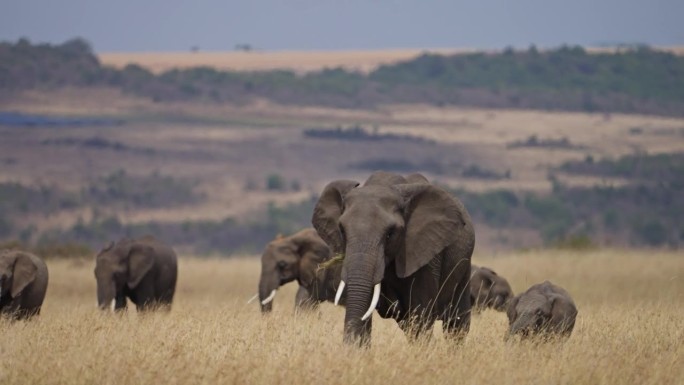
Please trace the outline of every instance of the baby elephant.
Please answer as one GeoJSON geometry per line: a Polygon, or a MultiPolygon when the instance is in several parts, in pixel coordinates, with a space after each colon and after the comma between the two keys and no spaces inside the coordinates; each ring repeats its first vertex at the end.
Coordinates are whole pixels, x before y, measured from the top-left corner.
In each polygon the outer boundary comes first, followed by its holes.
{"type": "Polygon", "coordinates": [[[470,283],[471,303],[475,311],[480,311],[486,308],[493,308],[499,311],[505,311],[507,303],[513,298],[513,292],[507,280],[492,270],[486,267],[479,267],[471,264],[471,279],[470,283]]]}
{"type": "Polygon", "coordinates": [[[41,307],[45,297],[48,281],[48,272],[46,264],[38,257],[27,252],[16,250],[2,250],[0,254],[0,313],[6,314],[15,319],[24,319],[29,318],[40,313],[41,307]]]}
{"type": "Polygon", "coordinates": [[[115,243],[111,243],[97,254],[96,259],[95,275],[97,282],[97,298],[99,307],[105,309],[111,304],[115,310],[125,309],[128,297],[136,306],[137,310],[142,311],[160,307],[169,310],[174,296],[177,276],[177,256],[173,249],[151,236],[146,236],[138,239],[123,239],[115,243]]]}
{"type": "Polygon", "coordinates": [[[525,292],[512,299],[509,305],[507,312],[510,327],[508,336],[518,334],[524,337],[531,335],[541,335],[548,336],[555,335],[569,337],[573,329],[577,312],[576,306],[567,291],[547,280],[542,283],[534,285],[525,292]]]}
{"type": "Polygon", "coordinates": [[[261,257],[262,268],[258,291],[258,296],[261,306],[261,310],[265,313],[271,311],[274,298],[279,287],[292,281],[297,281],[299,288],[295,300],[295,310],[310,310],[316,308],[321,301],[334,301],[336,297],[336,289],[339,284],[341,267],[333,267],[326,269],[319,269],[320,264],[327,261],[332,257],[330,249],[313,228],[306,228],[292,235],[285,237],[278,237],[267,245],[261,257]]]}

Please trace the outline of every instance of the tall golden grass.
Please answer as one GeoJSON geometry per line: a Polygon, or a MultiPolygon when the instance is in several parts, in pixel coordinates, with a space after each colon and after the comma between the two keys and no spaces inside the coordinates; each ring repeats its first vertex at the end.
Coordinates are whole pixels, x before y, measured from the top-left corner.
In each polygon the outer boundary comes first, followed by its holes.
{"type": "Polygon", "coordinates": [[[502,341],[508,324],[505,314],[489,310],[473,316],[471,330],[464,343],[453,347],[443,339],[437,326],[431,342],[409,344],[393,321],[381,319],[375,314],[371,349],[357,349],[342,344],[343,309],[325,303],[313,314],[293,314],[294,283],[282,288],[275,300],[275,312],[262,317],[256,304],[245,304],[256,290],[260,264],[256,258],[214,259],[182,259],[176,300],[170,313],[138,315],[133,308],[121,316],[95,310],[95,285],[92,262],[49,260],[50,284],[41,316],[29,322],[0,321],[0,383],[136,384],[145,383],[174,384],[214,383],[229,384],[259,383],[268,384],[434,384],[441,383],[554,384],[575,383],[598,384],[684,384],[684,259],[680,252],[599,250],[587,252],[545,251],[523,252],[494,257],[476,257],[474,263],[492,267],[508,278],[517,293],[547,278],[569,290],[580,310],[573,335],[567,341],[542,344],[502,341]]]}

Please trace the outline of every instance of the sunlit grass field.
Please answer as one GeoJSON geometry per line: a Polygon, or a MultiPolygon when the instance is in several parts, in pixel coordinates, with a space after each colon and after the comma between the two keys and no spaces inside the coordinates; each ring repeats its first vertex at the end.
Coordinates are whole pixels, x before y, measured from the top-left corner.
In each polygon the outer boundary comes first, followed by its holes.
{"type": "Polygon", "coordinates": [[[543,344],[502,341],[507,327],[506,314],[488,310],[472,317],[471,331],[463,344],[454,346],[443,340],[438,326],[432,341],[409,345],[394,321],[374,317],[371,349],[352,348],[342,344],[343,309],[324,303],[317,312],[302,315],[293,313],[294,283],[283,287],[275,298],[274,313],[262,317],[256,303],[245,304],[256,291],[260,265],[258,258],[210,259],[182,258],[176,298],[171,312],[139,316],[132,306],[123,316],[100,312],[95,307],[94,261],[49,260],[50,284],[41,316],[29,322],[0,321],[0,384],[136,384],[145,383],[168,384],[212,383],[231,384],[458,384],[566,384],[684,384],[684,255],[680,252],[599,250],[586,252],[538,251],[511,253],[495,257],[475,256],[473,263],[491,267],[507,278],[517,293],[546,278],[566,288],[574,298],[580,313],[570,340],[543,344]]]}

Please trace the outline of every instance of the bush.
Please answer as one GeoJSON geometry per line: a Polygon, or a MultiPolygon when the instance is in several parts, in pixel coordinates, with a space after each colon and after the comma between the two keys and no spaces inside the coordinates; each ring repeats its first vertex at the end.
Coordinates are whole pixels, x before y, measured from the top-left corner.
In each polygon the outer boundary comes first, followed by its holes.
{"type": "Polygon", "coordinates": [[[285,187],[286,183],[284,179],[280,174],[275,173],[273,174],[269,174],[266,178],[266,187],[268,190],[275,191],[281,191],[285,189],[285,187]]]}

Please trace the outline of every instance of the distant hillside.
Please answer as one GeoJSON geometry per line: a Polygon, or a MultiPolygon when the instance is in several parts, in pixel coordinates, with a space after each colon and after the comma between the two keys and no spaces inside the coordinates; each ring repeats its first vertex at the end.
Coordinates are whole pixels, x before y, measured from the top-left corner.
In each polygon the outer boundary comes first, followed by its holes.
{"type": "Polygon", "coordinates": [[[117,69],[101,65],[88,43],[81,39],[74,39],[60,45],[32,44],[24,38],[15,43],[0,43],[0,92],[7,94],[25,89],[70,86],[86,87],[101,86],[113,87],[160,102],[190,100],[244,103],[256,98],[265,98],[279,103],[354,108],[366,108],[389,103],[426,103],[436,105],[457,105],[494,108],[524,108],[600,112],[619,112],[684,116],[684,57],[642,46],[613,52],[587,53],[582,47],[564,47],[547,51],[538,51],[533,47],[525,51],[505,50],[499,53],[470,53],[451,55],[426,54],[405,62],[382,66],[366,74],[342,69],[326,69],[301,75],[289,70],[277,70],[254,72],[222,71],[208,67],[170,70],[157,75],[140,66],[132,65],[117,69]]]}

